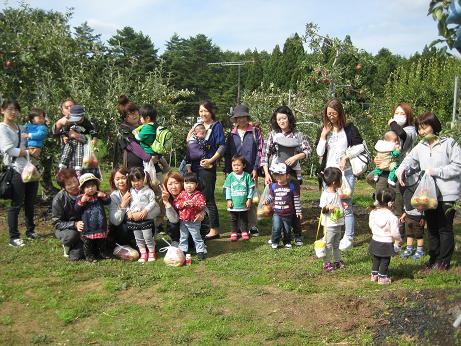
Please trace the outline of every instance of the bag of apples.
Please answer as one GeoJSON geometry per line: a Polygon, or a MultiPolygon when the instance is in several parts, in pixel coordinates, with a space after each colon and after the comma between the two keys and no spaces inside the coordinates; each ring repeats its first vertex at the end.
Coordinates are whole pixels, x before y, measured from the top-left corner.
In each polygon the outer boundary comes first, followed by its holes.
{"type": "Polygon", "coordinates": [[[266,185],[263,192],[260,196],[258,205],[257,210],[257,219],[261,219],[265,217],[270,217],[272,214],[272,207],[271,205],[267,203],[269,195],[269,191],[270,185],[266,185]]]}
{"type": "Polygon", "coordinates": [[[430,175],[424,174],[419,183],[411,199],[411,205],[420,211],[424,211],[430,209],[436,209],[438,205],[436,186],[434,179],[430,175]]]}

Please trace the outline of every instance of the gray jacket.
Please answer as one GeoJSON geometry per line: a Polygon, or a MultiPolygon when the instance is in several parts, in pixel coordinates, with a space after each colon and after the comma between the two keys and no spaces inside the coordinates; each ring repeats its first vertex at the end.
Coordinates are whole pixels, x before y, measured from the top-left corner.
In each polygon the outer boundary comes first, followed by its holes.
{"type": "Polygon", "coordinates": [[[80,220],[77,212],[75,208],[76,199],[74,199],[70,196],[68,192],[63,189],[55,195],[55,196],[52,202],[52,222],[55,229],[60,231],[68,229],[76,230],[75,222],[80,220]]]}
{"type": "Polygon", "coordinates": [[[443,201],[455,201],[459,198],[461,191],[461,149],[458,143],[453,138],[440,137],[431,149],[426,141],[420,141],[407,155],[395,173],[398,175],[403,171],[408,175],[415,171],[424,171],[430,169],[441,195],[439,199],[443,201]]]}
{"type": "MultiPolygon", "coordinates": [[[[27,163],[27,159],[24,157],[18,157],[21,149],[26,149],[25,145],[26,141],[23,139],[19,139],[18,132],[13,130],[9,126],[2,122],[0,124],[0,149],[3,155],[3,164],[6,166],[13,166],[16,171],[21,174],[23,169],[27,163]],[[20,141],[20,144],[18,148],[18,141],[20,141]]],[[[25,129],[22,126],[18,126],[23,134],[25,129]]]]}

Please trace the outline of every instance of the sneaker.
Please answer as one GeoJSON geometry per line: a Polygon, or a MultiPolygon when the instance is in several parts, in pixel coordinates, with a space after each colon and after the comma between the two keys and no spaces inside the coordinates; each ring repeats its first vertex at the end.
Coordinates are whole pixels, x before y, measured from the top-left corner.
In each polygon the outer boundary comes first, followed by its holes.
{"type": "Polygon", "coordinates": [[[396,182],[393,181],[388,179],[387,181],[388,185],[391,185],[389,186],[395,187],[396,186],[396,182]]]}
{"type": "Polygon", "coordinates": [[[278,244],[272,243],[271,244],[272,249],[277,249],[278,248],[278,244]]]}
{"type": "Polygon", "coordinates": [[[376,182],[379,180],[379,176],[378,175],[374,175],[373,177],[373,181],[376,182]]]}
{"type": "Polygon", "coordinates": [[[148,256],[147,252],[144,252],[140,254],[140,258],[139,256],[138,262],[143,263],[145,263],[147,260],[148,256]]]}
{"type": "Polygon", "coordinates": [[[394,249],[394,251],[397,255],[402,249],[402,248],[399,244],[395,244],[393,245],[394,249]]]}
{"type": "Polygon", "coordinates": [[[33,231],[31,232],[26,233],[26,237],[32,240],[34,240],[38,239],[39,235],[38,237],[38,234],[33,231]]]}
{"type": "Polygon", "coordinates": [[[205,258],[205,254],[203,252],[199,252],[198,251],[197,256],[198,261],[203,261],[205,258]]]}
{"type": "Polygon", "coordinates": [[[17,247],[21,247],[25,246],[25,244],[23,240],[18,238],[14,239],[11,239],[9,243],[10,246],[17,247]]]}
{"type": "Polygon", "coordinates": [[[250,232],[251,236],[256,237],[258,237],[260,235],[259,232],[258,228],[255,226],[250,228],[250,232]]]}
{"type": "Polygon", "coordinates": [[[270,239],[266,242],[270,245],[272,244],[272,240],[270,239]]]}
{"type": "Polygon", "coordinates": [[[69,247],[62,245],[63,249],[63,256],[67,258],[69,257],[69,255],[70,247],[69,247]]]}
{"type": "Polygon", "coordinates": [[[303,240],[303,238],[299,236],[297,237],[295,237],[295,242],[294,242],[296,246],[302,246],[304,245],[303,240]]]}
{"type": "Polygon", "coordinates": [[[401,253],[400,257],[403,258],[408,258],[412,255],[413,249],[409,249],[408,246],[403,253],[401,253]]]}
{"type": "Polygon", "coordinates": [[[412,257],[413,260],[419,260],[424,256],[424,252],[422,251],[415,251],[414,255],[412,257]]]}
{"type": "Polygon", "coordinates": [[[284,245],[285,248],[290,249],[292,248],[292,245],[289,243],[288,243],[284,245]]]}
{"type": "Polygon", "coordinates": [[[370,279],[371,282],[378,282],[378,274],[373,274],[372,272],[370,279]]]}
{"type": "Polygon", "coordinates": [[[329,262],[325,262],[323,265],[323,271],[328,272],[333,272],[334,270],[334,269],[333,265],[329,262]]]}
{"type": "Polygon", "coordinates": [[[341,260],[337,262],[334,262],[334,268],[337,269],[344,269],[345,267],[345,265],[343,261],[341,260]]]}
{"type": "Polygon", "coordinates": [[[353,247],[352,240],[347,237],[343,237],[340,242],[339,246],[339,250],[344,251],[346,251],[352,248],[353,247]]]}
{"type": "Polygon", "coordinates": [[[385,276],[384,277],[382,276],[378,276],[378,284],[383,285],[387,285],[391,284],[391,279],[389,277],[385,276]]]}
{"type": "Polygon", "coordinates": [[[232,241],[236,241],[238,240],[238,236],[237,232],[231,232],[230,239],[232,241]]]}
{"type": "Polygon", "coordinates": [[[156,257],[155,252],[149,252],[148,254],[148,258],[147,261],[150,262],[156,261],[157,258],[156,257]]]}
{"type": "Polygon", "coordinates": [[[248,240],[250,239],[249,235],[247,231],[242,231],[242,240],[248,240]]]}

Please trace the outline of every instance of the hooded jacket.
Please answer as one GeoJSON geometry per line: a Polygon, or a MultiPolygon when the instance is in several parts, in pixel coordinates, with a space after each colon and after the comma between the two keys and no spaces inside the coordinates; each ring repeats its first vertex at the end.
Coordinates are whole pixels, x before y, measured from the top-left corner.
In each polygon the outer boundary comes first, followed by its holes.
{"type": "Polygon", "coordinates": [[[425,140],[420,141],[407,155],[396,172],[397,176],[403,171],[407,175],[415,171],[424,171],[430,169],[431,175],[435,180],[436,185],[440,193],[438,199],[446,202],[455,201],[458,199],[461,192],[461,149],[459,145],[454,139],[445,137],[440,137],[436,143],[431,148],[425,140]]]}
{"type": "Polygon", "coordinates": [[[369,226],[372,232],[372,239],[378,242],[388,243],[392,243],[395,241],[402,241],[399,231],[399,222],[398,217],[394,215],[392,211],[386,208],[378,208],[370,212],[369,221],[369,226]]]}

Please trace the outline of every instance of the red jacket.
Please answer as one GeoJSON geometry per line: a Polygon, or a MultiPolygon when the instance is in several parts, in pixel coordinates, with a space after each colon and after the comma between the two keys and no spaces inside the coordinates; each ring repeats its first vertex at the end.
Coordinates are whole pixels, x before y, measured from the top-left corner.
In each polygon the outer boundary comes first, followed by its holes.
{"type": "Polygon", "coordinates": [[[195,191],[190,194],[183,190],[176,198],[173,203],[174,203],[174,207],[178,210],[179,214],[179,219],[182,221],[193,221],[200,212],[205,208],[206,204],[205,198],[201,192],[195,191]]]}

